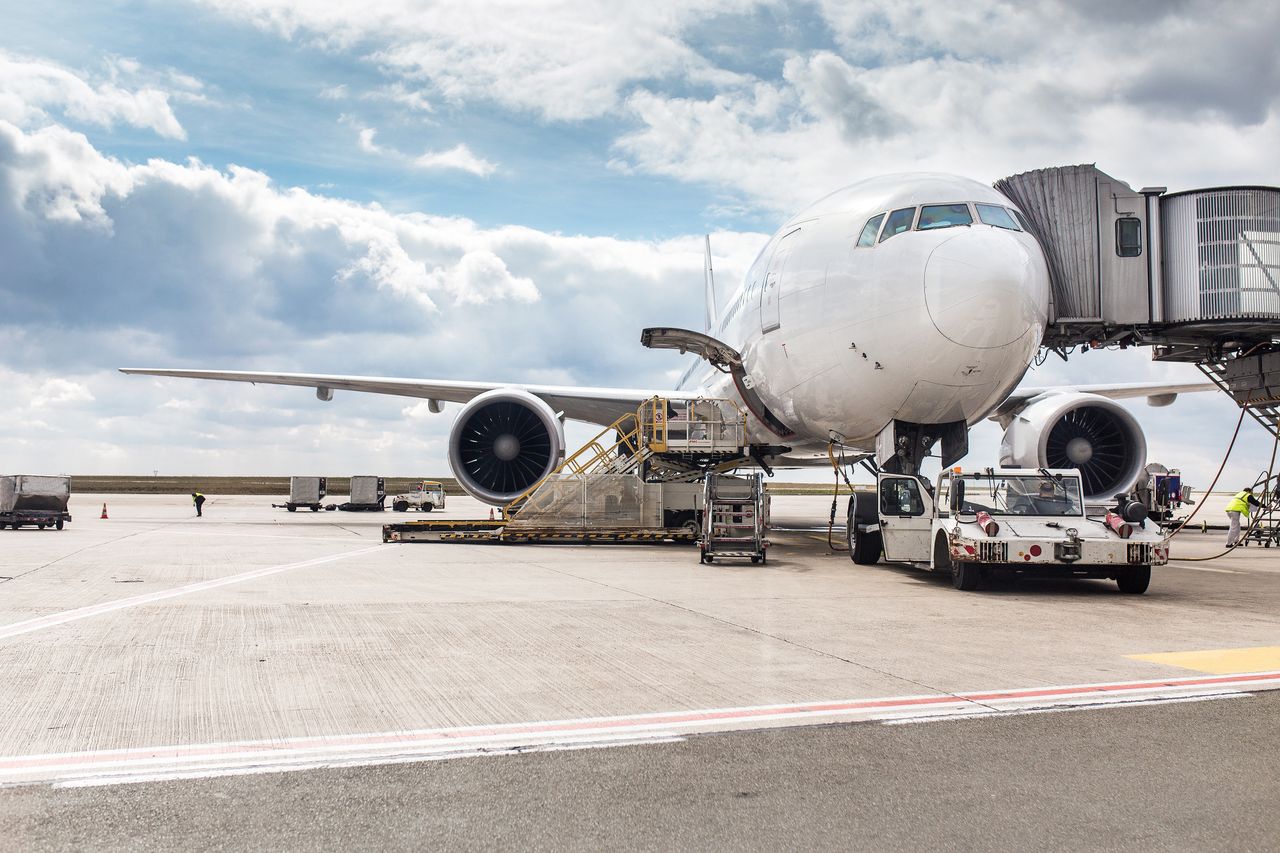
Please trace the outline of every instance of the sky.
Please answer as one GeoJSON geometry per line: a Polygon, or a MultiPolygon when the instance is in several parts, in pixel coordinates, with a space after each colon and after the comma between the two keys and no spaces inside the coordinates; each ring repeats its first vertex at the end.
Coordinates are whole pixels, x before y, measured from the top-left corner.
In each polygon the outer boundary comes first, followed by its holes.
{"type": "MultiPolygon", "coordinates": [[[[1053,2],[750,2],[746,0],[652,0],[646,4],[387,0],[107,0],[6,4],[0,34],[0,384],[6,391],[0,471],[85,473],[442,475],[454,405],[433,416],[422,401],[344,393],[323,404],[309,390],[120,376],[115,367],[198,367],[640,387],[672,385],[684,366],[677,356],[640,348],[640,328],[659,324],[701,328],[703,235],[710,233],[720,289],[726,293],[787,214],[854,180],[895,171],[949,171],[988,182],[1032,168],[1090,162],[1133,186],[1280,185],[1280,4],[1156,0],[1053,2]]],[[[1237,421],[1234,405],[1217,393],[1184,397],[1166,409],[1133,404],[1156,459],[1207,486],[1237,421]]],[[[1152,363],[1144,350],[1048,359],[1025,384],[1198,379],[1193,368],[1152,363]]],[[[1250,480],[1267,465],[1271,437],[1249,422],[1223,482],[1250,480]]],[[[994,464],[999,428],[976,427],[968,464],[994,464]]]]}

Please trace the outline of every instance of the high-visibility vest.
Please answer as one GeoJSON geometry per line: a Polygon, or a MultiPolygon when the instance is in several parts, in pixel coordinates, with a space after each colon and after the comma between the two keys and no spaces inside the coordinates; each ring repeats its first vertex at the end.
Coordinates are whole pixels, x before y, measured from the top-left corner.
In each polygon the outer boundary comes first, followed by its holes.
{"type": "Polygon", "coordinates": [[[1249,515],[1250,510],[1248,500],[1252,496],[1250,492],[1244,491],[1239,491],[1232,499],[1227,506],[1226,512],[1239,512],[1244,515],[1249,515]]]}

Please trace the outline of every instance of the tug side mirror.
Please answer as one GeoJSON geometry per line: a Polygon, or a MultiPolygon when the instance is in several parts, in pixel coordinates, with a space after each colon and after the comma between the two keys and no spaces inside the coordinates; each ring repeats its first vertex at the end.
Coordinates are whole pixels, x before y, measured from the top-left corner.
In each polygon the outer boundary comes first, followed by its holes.
{"type": "Polygon", "coordinates": [[[953,513],[959,513],[964,505],[965,485],[965,481],[957,479],[952,481],[951,485],[950,500],[950,508],[953,513]]]}

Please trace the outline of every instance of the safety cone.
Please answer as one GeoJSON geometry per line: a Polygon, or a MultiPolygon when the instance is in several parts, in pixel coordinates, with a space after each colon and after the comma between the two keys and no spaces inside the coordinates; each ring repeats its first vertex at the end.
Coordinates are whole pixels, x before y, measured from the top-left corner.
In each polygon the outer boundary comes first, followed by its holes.
{"type": "Polygon", "coordinates": [[[100,518],[101,519],[108,519],[107,505],[104,502],[100,518]]]}
{"type": "Polygon", "coordinates": [[[494,510],[491,506],[489,514],[489,520],[495,520],[495,517],[494,510]]]}

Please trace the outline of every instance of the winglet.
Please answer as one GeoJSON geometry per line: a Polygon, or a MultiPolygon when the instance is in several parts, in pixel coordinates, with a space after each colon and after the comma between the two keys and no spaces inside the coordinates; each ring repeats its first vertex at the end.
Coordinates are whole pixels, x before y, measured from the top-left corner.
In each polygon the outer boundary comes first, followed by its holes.
{"type": "Polygon", "coordinates": [[[705,261],[704,280],[705,288],[705,331],[709,333],[715,330],[718,319],[717,312],[716,295],[709,234],[705,238],[705,261]]]}

